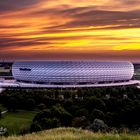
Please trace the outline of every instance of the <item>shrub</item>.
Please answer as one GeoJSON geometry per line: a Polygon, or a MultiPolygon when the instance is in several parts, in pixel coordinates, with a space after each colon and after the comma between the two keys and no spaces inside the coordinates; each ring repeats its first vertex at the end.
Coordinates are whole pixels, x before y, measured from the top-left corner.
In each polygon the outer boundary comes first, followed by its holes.
{"type": "Polygon", "coordinates": [[[0,136],[8,136],[8,132],[7,128],[5,128],[1,127],[0,130],[0,136]]]}
{"type": "Polygon", "coordinates": [[[100,131],[104,132],[108,131],[108,127],[104,122],[104,121],[99,119],[95,119],[93,123],[93,124],[90,125],[89,129],[95,131],[95,132],[100,131]]]}

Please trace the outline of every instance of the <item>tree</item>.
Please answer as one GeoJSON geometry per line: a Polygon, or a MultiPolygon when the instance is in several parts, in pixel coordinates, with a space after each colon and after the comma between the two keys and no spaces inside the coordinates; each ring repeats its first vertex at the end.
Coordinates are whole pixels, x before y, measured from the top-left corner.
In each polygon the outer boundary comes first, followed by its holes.
{"type": "Polygon", "coordinates": [[[29,110],[34,110],[35,104],[35,100],[33,99],[27,99],[26,104],[26,109],[29,110]]]}
{"type": "Polygon", "coordinates": [[[0,119],[2,116],[2,114],[0,109],[0,119]]]}
{"type": "Polygon", "coordinates": [[[71,124],[72,116],[69,112],[64,109],[60,104],[55,105],[57,106],[53,106],[51,111],[52,111],[54,117],[58,118],[60,120],[61,126],[69,126],[71,124]]]}
{"type": "Polygon", "coordinates": [[[37,122],[35,121],[40,122],[41,122],[42,118],[53,118],[52,112],[48,109],[47,109],[45,110],[44,110],[40,112],[37,114],[36,115],[33,120],[33,122],[37,122]]]}
{"type": "Polygon", "coordinates": [[[30,132],[32,133],[33,132],[37,132],[42,130],[42,129],[39,123],[37,122],[33,122],[30,127],[30,132]]]}
{"type": "Polygon", "coordinates": [[[42,103],[38,105],[38,109],[43,110],[46,108],[46,105],[42,103]]]}
{"type": "Polygon", "coordinates": [[[95,97],[88,97],[84,99],[84,103],[85,107],[86,108],[90,111],[91,111],[95,108],[96,108],[103,111],[104,109],[105,111],[106,106],[103,100],[100,99],[95,97]]]}
{"type": "Polygon", "coordinates": [[[91,112],[90,117],[90,121],[92,122],[95,121],[93,120],[97,118],[103,120],[104,120],[104,114],[101,110],[97,109],[95,109],[91,112]]]}
{"type": "Polygon", "coordinates": [[[81,116],[83,117],[75,117],[72,121],[72,126],[75,127],[80,127],[84,129],[85,128],[89,125],[89,122],[85,116],[81,116]]]}
{"type": "Polygon", "coordinates": [[[87,109],[83,108],[80,109],[75,112],[75,116],[78,117],[82,117],[83,116],[88,117],[89,116],[88,111],[87,109]]]}
{"type": "Polygon", "coordinates": [[[60,126],[59,120],[55,118],[42,118],[40,124],[43,130],[44,129],[48,129],[55,128],[60,126]]]}
{"type": "Polygon", "coordinates": [[[12,97],[11,97],[8,102],[7,104],[7,108],[11,111],[15,111],[18,107],[18,102],[16,98],[12,97]]]}

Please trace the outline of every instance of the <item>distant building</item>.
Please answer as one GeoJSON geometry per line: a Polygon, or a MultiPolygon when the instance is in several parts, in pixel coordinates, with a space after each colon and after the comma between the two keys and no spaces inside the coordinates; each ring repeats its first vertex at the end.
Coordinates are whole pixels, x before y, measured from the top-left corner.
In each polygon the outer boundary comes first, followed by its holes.
{"type": "Polygon", "coordinates": [[[86,84],[84,85],[91,84],[114,83],[120,82],[124,82],[128,81],[133,77],[134,71],[134,67],[132,63],[130,62],[105,62],[85,61],[33,61],[31,62],[15,62],[12,67],[12,72],[13,76],[17,81],[22,82],[28,83],[43,84],[59,85],[63,85],[68,84],[75,85],[86,84]]]}

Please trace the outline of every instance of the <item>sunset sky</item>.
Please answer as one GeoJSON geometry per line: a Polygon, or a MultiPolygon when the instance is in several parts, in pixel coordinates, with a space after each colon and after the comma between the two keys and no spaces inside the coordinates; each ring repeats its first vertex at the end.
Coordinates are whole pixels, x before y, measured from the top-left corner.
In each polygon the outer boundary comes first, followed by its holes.
{"type": "Polygon", "coordinates": [[[32,60],[69,59],[80,59],[103,60],[121,60],[140,61],[140,0],[1,0],[0,3],[0,60],[32,60]]]}

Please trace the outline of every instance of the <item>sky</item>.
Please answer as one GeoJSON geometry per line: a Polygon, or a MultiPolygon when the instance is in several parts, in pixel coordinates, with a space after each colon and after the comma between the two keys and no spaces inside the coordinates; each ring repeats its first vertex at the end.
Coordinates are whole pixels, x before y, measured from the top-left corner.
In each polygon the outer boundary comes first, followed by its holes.
{"type": "Polygon", "coordinates": [[[140,61],[140,0],[23,0],[0,0],[0,60],[49,60],[51,59],[56,60],[60,59],[65,60],[77,59],[104,60],[122,60],[138,62],[140,61]]]}

